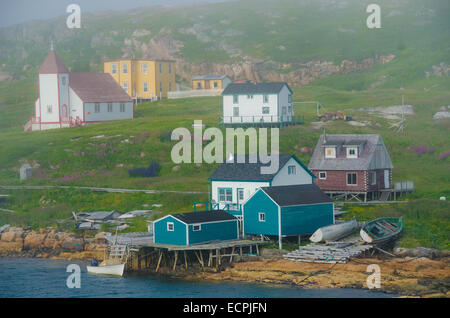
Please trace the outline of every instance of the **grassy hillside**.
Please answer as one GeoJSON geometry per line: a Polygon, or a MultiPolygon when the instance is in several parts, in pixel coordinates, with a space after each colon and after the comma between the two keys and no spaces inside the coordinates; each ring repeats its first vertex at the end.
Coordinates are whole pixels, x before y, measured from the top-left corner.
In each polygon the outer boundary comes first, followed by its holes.
{"type": "MultiPolygon", "coordinates": [[[[116,58],[126,54],[138,57],[166,54],[189,63],[217,63],[250,61],[254,62],[263,61],[270,67],[270,62],[290,63],[295,62],[305,63],[312,60],[329,61],[338,64],[344,59],[358,61],[378,55],[392,54],[396,56],[393,62],[383,65],[378,65],[369,78],[356,74],[353,83],[343,84],[352,89],[367,89],[371,83],[382,80],[381,88],[408,86],[425,77],[425,72],[441,62],[450,64],[450,25],[448,17],[450,5],[447,0],[422,1],[418,0],[405,0],[401,1],[381,0],[377,2],[381,6],[382,29],[368,29],[366,25],[366,7],[371,1],[351,0],[343,1],[321,0],[246,0],[204,5],[165,7],[134,10],[127,12],[83,13],[82,28],[70,30],[65,27],[65,16],[47,21],[38,21],[0,29],[0,65],[4,65],[3,70],[22,77],[24,64],[31,66],[27,74],[33,77],[48,51],[50,39],[54,40],[58,53],[73,71],[102,70],[102,60],[106,58],[116,58]]],[[[289,71],[275,69],[279,72],[289,71]]]]}

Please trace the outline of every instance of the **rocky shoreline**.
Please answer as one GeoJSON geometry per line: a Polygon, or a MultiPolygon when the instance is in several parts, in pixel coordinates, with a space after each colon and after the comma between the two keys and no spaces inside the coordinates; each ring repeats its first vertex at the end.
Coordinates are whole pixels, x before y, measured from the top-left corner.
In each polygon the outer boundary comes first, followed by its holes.
{"type": "MultiPolygon", "coordinates": [[[[162,268],[158,274],[192,280],[228,281],[286,285],[304,288],[350,288],[367,289],[367,278],[372,274],[367,266],[375,263],[380,268],[381,288],[372,290],[410,297],[450,297],[450,252],[424,248],[395,250],[397,257],[379,256],[375,258],[360,258],[354,259],[345,264],[324,264],[297,262],[281,258],[285,251],[263,249],[261,257],[248,257],[217,270],[213,269],[208,269],[203,272],[200,268],[186,271],[180,267],[175,273],[168,268],[162,268]]],[[[83,260],[90,260],[94,257],[103,260],[108,244],[105,233],[101,232],[92,237],[85,238],[79,234],[59,232],[51,228],[41,229],[37,231],[16,227],[10,227],[0,234],[0,257],[37,257],[70,260],[74,259],[83,260]]],[[[155,274],[154,271],[142,271],[143,274],[155,274]]]]}

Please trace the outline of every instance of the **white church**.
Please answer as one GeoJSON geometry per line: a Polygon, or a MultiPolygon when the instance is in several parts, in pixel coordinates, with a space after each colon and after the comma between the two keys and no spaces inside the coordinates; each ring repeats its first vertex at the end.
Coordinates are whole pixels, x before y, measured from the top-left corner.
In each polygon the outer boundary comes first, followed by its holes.
{"type": "Polygon", "coordinates": [[[134,108],[133,101],[114,79],[108,73],[71,73],[56,53],[52,47],[40,68],[38,73],[39,85],[39,95],[35,103],[35,114],[23,127],[24,131],[34,130],[44,130],[58,128],[78,126],[105,121],[125,119],[132,119],[134,115],[134,108]]]}

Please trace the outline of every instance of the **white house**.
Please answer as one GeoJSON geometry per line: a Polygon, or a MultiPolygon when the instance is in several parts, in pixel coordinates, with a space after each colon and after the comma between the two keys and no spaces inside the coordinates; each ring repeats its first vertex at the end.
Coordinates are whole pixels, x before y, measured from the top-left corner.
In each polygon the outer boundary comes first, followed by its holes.
{"type": "Polygon", "coordinates": [[[39,85],[39,95],[35,103],[35,115],[24,126],[24,131],[33,130],[42,130],[75,126],[95,122],[133,118],[134,112],[132,100],[108,73],[71,73],[51,47],[51,50],[40,67],[38,75],[39,85]]]}
{"type": "Polygon", "coordinates": [[[292,122],[294,114],[292,99],[292,91],[286,82],[270,82],[268,83],[232,83],[227,86],[222,93],[223,99],[223,124],[253,123],[275,123],[292,122]]]}
{"type": "Polygon", "coordinates": [[[279,167],[276,173],[270,174],[261,174],[261,167],[267,165],[260,162],[258,159],[256,163],[250,163],[248,154],[245,157],[245,163],[239,163],[237,157],[220,165],[209,178],[211,190],[210,195],[210,200],[212,204],[216,204],[215,208],[235,211],[238,213],[228,212],[240,215],[242,203],[248,199],[258,188],[265,187],[288,185],[313,184],[314,174],[294,155],[279,154],[279,167]]]}

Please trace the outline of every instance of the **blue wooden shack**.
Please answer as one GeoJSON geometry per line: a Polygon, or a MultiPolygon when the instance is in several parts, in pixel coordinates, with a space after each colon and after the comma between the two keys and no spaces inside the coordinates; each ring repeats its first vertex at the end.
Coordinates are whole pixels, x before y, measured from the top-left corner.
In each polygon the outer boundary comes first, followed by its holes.
{"type": "Polygon", "coordinates": [[[278,236],[280,249],[281,247],[282,237],[291,236],[295,236],[312,233],[320,227],[329,225],[334,223],[334,206],[333,202],[317,185],[311,184],[297,185],[263,187],[259,189],[244,203],[243,210],[243,234],[257,235],[278,236]]]}
{"type": "Polygon", "coordinates": [[[175,214],[170,214],[155,221],[153,225],[154,237],[154,242],[158,244],[183,245],[189,245],[214,241],[219,241],[230,240],[239,238],[238,227],[238,219],[226,212],[219,210],[210,211],[194,212],[175,214]]]}

